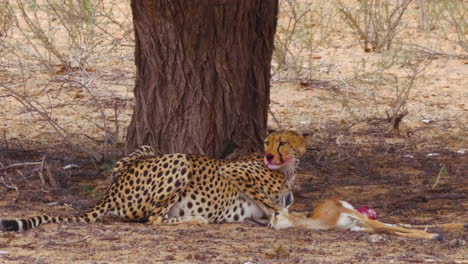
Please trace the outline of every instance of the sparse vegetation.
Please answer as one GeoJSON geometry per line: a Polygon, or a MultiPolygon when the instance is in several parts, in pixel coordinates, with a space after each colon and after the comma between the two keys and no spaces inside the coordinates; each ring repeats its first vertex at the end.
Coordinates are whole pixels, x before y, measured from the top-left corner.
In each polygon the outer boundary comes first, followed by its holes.
{"type": "MultiPolygon", "coordinates": [[[[59,138],[73,149],[86,153],[94,160],[113,160],[118,157],[117,150],[120,135],[118,104],[123,100],[100,96],[96,89],[96,79],[104,74],[105,68],[100,69],[101,65],[108,63],[109,58],[115,58],[112,54],[132,41],[132,22],[115,1],[87,0],[72,0],[60,1],[52,0],[36,1],[16,0],[2,4],[1,17],[9,17],[8,25],[13,24],[14,36],[5,36],[1,45],[13,55],[13,60],[8,62],[10,75],[16,77],[15,86],[11,85],[12,80],[0,80],[0,92],[2,96],[13,98],[34,116],[38,115],[41,122],[45,122],[59,138]],[[74,110],[75,106],[63,93],[73,93],[73,99],[78,100],[87,97],[92,103],[93,113],[97,113],[97,118],[84,115],[78,110],[74,111],[102,132],[101,136],[88,135],[66,129],[57,118],[54,110],[58,104],[69,104],[69,109],[74,110]],[[45,101],[34,95],[28,88],[30,80],[43,69],[48,71],[47,76],[42,75],[46,80],[41,89],[48,96],[45,101]],[[89,143],[101,145],[101,150],[94,150],[89,143]],[[108,120],[112,115],[112,121],[108,120]]],[[[0,25],[7,25],[7,20],[2,19],[0,25]]]]}
{"type": "Polygon", "coordinates": [[[468,8],[465,0],[440,0],[438,1],[421,1],[421,20],[422,28],[429,32],[437,35],[454,43],[464,51],[464,55],[468,56],[468,40],[467,36],[468,32],[468,8]]]}
{"type": "MultiPolygon", "coordinates": [[[[121,42],[123,37],[128,37],[128,31],[132,28],[130,23],[122,33],[123,23],[115,18],[116,14],[111,12],[119,11],[115,8],[108,9],[103,0],[70,0],[62,1],[52,0],[36,1],[16,0],[8,4],[8,10],[12,10],[11,15],[15,24],[16,32],[23,38],[14,40],[28,42],[27,48],[20,50],[23,55],[30,55],[52,72],[57,71],[53,66],[58,66],[68,71],[79,69],[92,70],[98,57],[106,55],[114,49],[113,44],[121,42]]],[[[19,43],[10,38],[10,47],[14,48],[19,43]]]]}
{"type": "MultiPolygon", "coordinates": [[[[440,223],[465,220],[466,214],[460,204],[466,203],[466,148],[468,141],[466,92],[467,42],[467,9],[465,0],[360,0],[280,0],[280,11],[272,65],[271,114],[277,122],[270,122],[272,127],[312,130],[313,140],[296,179],[299,188],[294,210],[308,210],[307,206],[324,197],[342,196],[357,206],[367,204],[378,211],[379,217],[394,222],[429,223],[435,219],[440,223]]],[[[110,175],[115,161],[121,154],[122,144],[131,114],[135,73],[133,27],[129,0],[0,0],[0,176],[1,218],[27,215],[22,208],[57,214],[78,212],[94,203],[110,180],[96,175],[110,175]]],[[[266,228],[247,225],[154,227],[112,221],[99,225],[46,228],[30,235],[18,235],[1,243],[0,262],[99,262],[112,260],[118,262],[271,262],[327,262],[340,263],[363,262],[387,263],[394,262],[464,262],[465,233],[447,232],[447,240],[436,244],[386,238],[375,244],[366,235],[352,233],[344,235],[334,232],[312,232],[296,229],[278,232],[266,228]],[[199,247],[213,242],[217,247],[199,247]],[[369,253],[369,249],[377,246],[379,250],[369,253]],[[282,241],[280,247],[270,241],[282,241]],[[139,254],[130,253],[135,247],[139,254]]]]}
{"type": "Polygon", "coordinates": [[[466,9],[463,1],[415,1],[410,0],[384,1],[367,0],[358,2],[337,0],[328,2],[322,6],[317,6],[317,1],[281,1],[281,13],[275,52],[273,59],[273,79],[281,81],[295,81],[307,86],[316,84],[331,88],[330,96],[324,96],[326,100],[339,102],[344,111],[350,115],[351,123],[364,122],[373,125],[388,123],[390,130],[398,133],[403,119],[414,114],[407,108],[411,103],[411,92],[416,83],[424,83],[427,76],[425,72],[431,61],[440,56],[455,58],[467,58],[458,50],[454,52],[446,50],[433,44],[449,41],[462,48],[466,40],[466,9]],[[344,74],[340,62],[330,63],[319,54],[321,49],[333,47],[347,48],[353,47],[358,42],[364,52],[370,52],[368,56],[360,55],[363,59],[353,60],[352,70],[344,74]],[[440,41],[430,42],[426,44],[416,43],[410,36],[418,34],[432,38],[437,37],[440,41]],[[419,28],[415,28],[415,16],[421,23],[419,28]],[[343,34],[341,40],[334,37],[338,32],[343,34]]]}
{"type": "Polygon", "coordinates": [[[273,79],[278,80],[290,80],[309,79],[316,78],[323,71],[327,71],[327,66],[318,64],[318,57],[313,54],[319,48],[328,45],[332,45],[331,35],[337,28],[335,21],[338,15],[338,11],[333,6],[331,2],[324,2],[309,0],[300,1],[284,0],[280,0],[280,7],[281,11],[275,41],[275,51],[273,55],[272,72],[273,79]]]}
{"type": "Polygon", "coordinates": [[[11,26],[12,22],[12,16],[11,9],[9,9],[8,4],[4,2],[0,2],[0,39],[6,36],[11,26]]]}
{"type": "Polygon", "coordinates": [[[423,57],[415,57],[407,51],[402,51],[390,50],[379,55],[377,63],[370,65],[366,61],[362,61],[356,68],[352,77],[346,80],[340,79],[341,85],[344,89],[338,89],[334,90],[335,94],[341,104],[343,108],[350,113],[354,120],[359,121],[366,121],[385,120],[391,125],[390,127],[395,133],[399,131],[401,121],[408,113],[407,105],[408,105],[412,89],[430,63],[430,59],[423,57]],[[368,109],[363,109],[361,106],[363,102],[371,102],[373,111],[368,109]],[[386,103],[382,102],[381,98],[383,93],[392,95],[386,103]],[[349,93],[350,89],[355,93],[352,97],[349,93]]]}
{"type": "MultiPolygon", "coordinates": [[[[272,78],[277,81],[300,82],[307,85],[314,82],[333,86],[330,99],[340,103],[345,111],[354,119],[353,123],[369,120],[385,120],[397,131],[402,119],[412,115],[407,106],[411,104],[410,95],[415,82],[422,82],[427,63],[435,57],[428,55],[433,46],[427,47],[418,46],[421,53],[414,52],[411,39],[407,40],[406,32],[415,30],[411,17],[416,13],[423,32],[451,41],[460,47],[466,46],[466,24],[464,2],[460,0],[452,1],[413,1],[409,0],[387,1],[366,0],[357,2],[340,0],[326,2],[307,0],[296,1],[280,0],[280,14],[273,57],[272,78]],[[321,50],[332,48],[337,50],[352,47],[358,43],[373,56],[353,61],[352,72],[343,75],[342,66],[323,57],[321,50]],[[382,90],[392,94],[392,99],[384,104],[380,97],[382,90]],[[361,102],[371,100],[373,106],[363,108],[361,102]]],[[[130,77],[134,70],[131,64],[133,43],[132,24],[128,9],[122,9],[122,2],[115,0],[68,0],[64,1],[48,0],[34,1],[16,0],[2,4],[0,19],[1,32],[14,32],[14,38],[2,33],[4,50],[11,51],[10,69],[16,68],[15,74],[26,82],[21,90],[13,89],[8,80],[0,82],[19,95],[27,97],[29,101],[46,109],[44,113],[55,115],[54,110],[57,104],[67,104],[64,89],[77,101],[84,100],[90,101],[94,116],[80,113],[81,118],[102,132],[98,137],[89,134],[84,136],[102,147],[93,151],[93,158],[111,160],[116,157],[117,146],[124,136],[120,129],[120,123],[126,122],[126,117],[121,118],[119,106],[125,105],[120,98],[111,98],[104,96],[102,83],[108,78],[130,77]],[[49,73],[41,86],[49,93],[54,90],[55,95],[44,101],[28,92],[27,82],[42,69],[46,69],[49,73]]],[[[69,135],[81,134],[73,128],[66,130],[69,135]]],[[[81,112],[69,103],[76,113],[81,112]]]]}
{"type": "Polygon", "coordinates": [[[402,29],[403,16],[413,0],[397,0],[393,1],[369,0],[363,0],[354,5],[338,0],[337,5],[344,21],[352,30],[363,48],[365,52],[386,50],[390,50],[396,36],[402,29]]]}

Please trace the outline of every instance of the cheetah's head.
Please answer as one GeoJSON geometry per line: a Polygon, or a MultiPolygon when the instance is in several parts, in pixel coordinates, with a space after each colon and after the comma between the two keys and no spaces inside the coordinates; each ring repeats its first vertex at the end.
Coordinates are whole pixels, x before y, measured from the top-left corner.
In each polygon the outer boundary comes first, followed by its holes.
{"type": "Polygon", "coordinates": [[[298,160],[306,151],[309,134],[300,134],[297,132],[290,130],[281,130],[272,133],[266,138],[264,142],[264,146],[265,152],[264,161],[266,165],[269,169],[276,170],[288,168],[295,168],[296,164],[298,160]]]}

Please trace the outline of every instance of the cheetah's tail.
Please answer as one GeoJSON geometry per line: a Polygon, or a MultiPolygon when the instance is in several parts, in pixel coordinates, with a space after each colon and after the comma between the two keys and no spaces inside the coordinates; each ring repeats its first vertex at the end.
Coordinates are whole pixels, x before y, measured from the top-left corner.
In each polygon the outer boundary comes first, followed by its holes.
{"type": "Polygon", "coordinates": [[[146,157],[150,157],[155,156],[155,153],[154,148],[148,145],[142,145],[140,146],[127,156],[127,157],[132,158],[146,157]]]}
{"type": "Polygon", "coordinates": [[[0,232],[19,232],[38,227],[39,225],[51,223],[94,223],[98,219],[107,213],[110,209],[110,204],[106,199],[102,199],[95,207],[88,212],[77,216],[69,217],[63,217],[44,215],[27,218],[11,220],[0,220],[0,232]]]}

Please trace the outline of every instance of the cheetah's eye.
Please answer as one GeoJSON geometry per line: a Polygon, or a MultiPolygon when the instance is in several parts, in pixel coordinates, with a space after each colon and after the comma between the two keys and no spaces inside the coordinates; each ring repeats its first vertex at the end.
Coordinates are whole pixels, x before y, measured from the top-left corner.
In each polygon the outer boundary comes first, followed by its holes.
{"type": "Polygon", "coordinates": [[[279,144],[280,147],[286,145],[287,143],[288,142],[281,141],[279,144]]]}
{"type": "Polygon", "coordinates": [[[267,145],[270,143],[267,141],[265,141],[264,144],[267,145]]]}

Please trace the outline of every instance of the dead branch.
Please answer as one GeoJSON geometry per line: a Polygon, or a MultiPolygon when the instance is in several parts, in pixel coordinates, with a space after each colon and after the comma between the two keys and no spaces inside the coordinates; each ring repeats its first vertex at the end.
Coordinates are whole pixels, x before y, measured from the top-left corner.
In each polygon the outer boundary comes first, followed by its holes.
{"type": "Polygon", "coordinates": [[[26,162],[24,163],[18,163],[12,164],[8,166],[0,168],[0,171],[3,171],[13,168],[27,166],[35,166],[40,165],[43,163],[41,162],[26,162]]]}
{"type": "Polygon", "coordinates": [[[108,143],[107,136],[106,136],[108,132],[107,123],[107,116],[105,112],[104,108],[100,102],[93,93],[90,88],[94,82],[94,81],[96,74],[90,74],[81,64],[77,62],[79,66],[81,75],[81,80],[79,83],[83,90],[85,90],[91,97],[92,101],[98,109],[99,113],[100,111],[100,116],[103,122],[103,127],[104,137],[103,135],[104,145],[103,158],[106,159],[108,158],[108,143]]]}
{"type": "Polygon", "coordinates": [[[7,91],[10,95],[12,97],[25,107],[29,111],[34,112],[40,115],[43,119],[49,123],[49,124],[60,137],[68,144],[87,154],[96,160],[101,160],[102,156],[98,153],[81,145],[75,144],[70,140],[70,134],[66,130],[50,117],[50,116],[46,111],[42,110],[37,107],[25,97],[12,89],[0,84],[0,86],[7,91]]]}
{"type": "Polygon", "coordinates": [[[0,243],[0,248],[3,247],[8,247],[9,245],[15,237],[16,236],[12,233],[7,233],[6,235],[5,233],[6,239],[7,237],[6,241],[0,243]]]}
{"type": "Polygon", "coordinates": [[[445,166],[445,164],[444,164],[439,171],[439,173],[437,177],[435,182],[431,188],[432,189],[434,189],[437,185],[442,174],[444,170],[445,166]]]}
{"type": "Polygon", "coordinates": [[[4,184],[7,188],[12,189],[14,189],[16,193],[16,195],[14,199],[13,198],[13,202],[16,202],[19,196],[19,191],[16,185],[6,183],[5,178],[4,180],[3,176],[0,176],[0,182],[4,184]]]}
{"type": "Polygon", "coordinates": [[[386,109],[385,112],[386,113],[388,122],[392,124],[392,130],[398,134],[399,134],[400,129],[400,125],[405,116],[406,116],[410,113],[406,110],[398,114],[394,115],[390,115],[386,109]]]}
{"type": "Polygon", "coordinates": [[[52,173],[50,169],[50,166],[46,166],[46,171],[49,182],[53,189],[60,189],[60,184],[59,186],[58,182],[52,173]]]}
{"type": "Polygon", "coordinates": [[[450,58],[461,59],[468,59],[468,55],[460,54],[454,54],[438,51],[425,47],[415,44],[407,44],[408,46],[413,47],[413,48],[415,51],[427,56],[438,56],[450,58]]]}
{"type": "Polygon", "coordinates": [[[45,164],[45,156],[44,154],[41,164],[41,166],[38,172],[40,179],[43,185],[47,184],[46,183],[43,173],[45,164]]]}
{"type": "Polygon", "coordinates": [[[116,100],[114,103],[114,111],[115,119],[114,123],[115,129],[113,134],[112,151],[112,158],[115,158],[116,156],[116,151],[118,139],[120,131],[119,120],[118,109],[118,105],[116,100]]]}
{"type": "Polygon", "coordinates": [[[272,113],[271,107],[268,107],[268,110],[274,121],[277,125],[279,130],[283,129],[282,125],[281,125],[273,112],[272,113]]]}
{"type": "Polygon", "coordinates": [[[29,180],[27,178],[22,172],[23,171],[21,171],[17,169],[16,168],[16,172],[29,184],[30,184],[29,180]]]}

